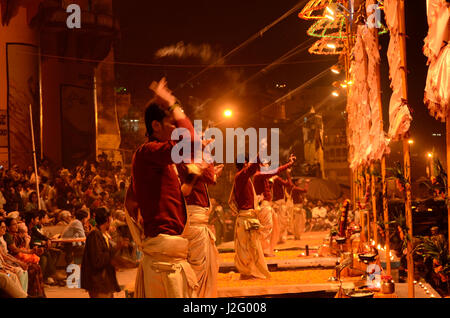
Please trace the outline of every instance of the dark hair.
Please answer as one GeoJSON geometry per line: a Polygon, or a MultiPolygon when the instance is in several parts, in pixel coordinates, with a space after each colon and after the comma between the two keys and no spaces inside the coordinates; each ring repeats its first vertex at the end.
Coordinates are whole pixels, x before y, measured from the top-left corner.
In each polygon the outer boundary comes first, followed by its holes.
{"type": "Polygon", "coordinates": [[[29,195],[28,199],[31,203],[31,201],[33,194],[37,196],[37,195],[36,191],[32,191],[29,195]]]}
{"type": "Polygon", "coordinates": [[[119,183],[119,187],[122,189],[126,188],[125,187],[125,183],[126,182],[122,181],[119,183]]]}
{"type": "MultiPolygon", "coordinates": [[[[242,170],[245,164],[249,162],[249,157],[246,153],[246,155],[244,155],[245,162],[243,163],[241,163],[237,162],[241,160],[237,160],[236,163],[236,167],[238,171],[242,170]]],[[[239,156],[241,155],[238,155],[238,159],[243,159],[239,156]]]]}
{"type": "Polygon", "coordinates": [[[161,123],[162,123],[163,119],[168,116],[168,113],[159,105],[155,102],[151,101],[146,108],[145,113],[145,123],[147,131],[147,135],[150,136],[153,134],[152,122],[156,120],[157,121],[161,123]]]}
{"type": "Polygon", "coordinates": [[[8,228],[11,224],[14,219],[15,221],[15,219],[11,217],[7,217],[6,219],[5,217],[5,223],[8,228]]]}
{"type": "Polygon", "coordinates": [[[84,210],[81,209],[75,212],[75,218],[80,221],[89,216],[88,212],[84,210]]]}
{"type": "Polygon", "coordinates": [[[47,214],[48,213],[44,210],[39,210],[38,212],[37,210],[37,215],[38,215],[40,220],[44,218],[45,218],[45,217],[47,214]]]}
{"type": "Polygon", "coordinates": [[[95,221],[98,226],[105,224],[108,220],[110,216],[110,213],[106,208],[102,207],[94,210],[95,216],[95,221]]]}
{"type": "Polygon", "coordinates": [[[119,225],[116,230],[120,237],[132,239],[131,233],[128,226],[126,225],[119,225]]]}
{"type": "Polygon", "coordinates": [[[32,210],[32,211],[25,213],[24,217],[25,221],[25,224],[28,226],[31,222],[33,220],[37,217],[39,216],[37,211],[36,210],[32,210]]]}

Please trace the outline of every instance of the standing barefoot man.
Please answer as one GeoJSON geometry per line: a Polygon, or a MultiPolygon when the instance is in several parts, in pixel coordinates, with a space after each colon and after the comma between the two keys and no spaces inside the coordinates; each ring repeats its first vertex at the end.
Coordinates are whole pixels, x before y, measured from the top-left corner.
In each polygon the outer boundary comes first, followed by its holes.
{"type": "Polygon", "coordinates": [[[181,236],[187,225],[187,218],[186,207],[177,170],[171,155],[175,142],[170,139],[175,128],[186,128],[190,133],[191,141],[194,142],[194,130],[190,121],[185,115],[176,99],[168,89],[164,78],[158,83],[153,83],[151,87],[155,94],[155,99],[150,102],[145,112],[145,122],[149,140],[138,148],[134,155],[132,163],[132,183],[127,192],[126,204],[127,212],[127,222],[134,239],[144,254],[137,273],[135,293],[137,298],[181,298],[196,297],[197,278],[193,270],[187,261],[189,241],[181,236]]]}

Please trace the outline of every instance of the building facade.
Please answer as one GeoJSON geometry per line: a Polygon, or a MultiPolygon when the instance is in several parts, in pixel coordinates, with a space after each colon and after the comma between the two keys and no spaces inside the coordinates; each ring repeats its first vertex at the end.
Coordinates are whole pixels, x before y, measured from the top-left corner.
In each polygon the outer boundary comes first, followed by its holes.
{"type": "Polygon", "coordinates": [[[30,108],[31,104],[37,159],[47,159],[56,166],[72,167],[84,160],[95,160],[98,153],[107,150],[115,160],[119,160],[120,130],[117,116],[118,112],[115,95],[114,44],[118,37],[119,26],[114,16],[112,0],[0,0],[0,125],[0,164],[6,167],[16,164],[23,168],[33,164],[30,108]],[[73,12],[67,12],[67,7],[75,3],[80,9],[80,28],[70,28],[67,22],[73,12]]]}

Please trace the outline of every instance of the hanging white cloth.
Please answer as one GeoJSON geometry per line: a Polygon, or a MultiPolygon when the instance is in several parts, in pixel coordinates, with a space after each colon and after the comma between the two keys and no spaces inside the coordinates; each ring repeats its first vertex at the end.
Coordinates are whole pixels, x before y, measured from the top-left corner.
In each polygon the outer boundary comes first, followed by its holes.
{"type": "Polygon", "coordinates": [[[402,87],[403,83],[401,65],[401,58],[400,54],[401,46],[401,39],[399,31],[399,0],[385,0],[384,4],[386,20],[390,33],[390,41],[387,54],[389,64],[389,68],[391,83],[391,87],[393,91],[390,101],[389,112],[389,119],[390,125],[388,135],[393,140],[400,140],[409,130],[412,118],[408,106],[402,98],[402,87]]]}
{"type": "Polygon", "coordinates": [[[427,12],[429,31],[424,41],[425,43],[423,51],[428,58],[429,69],[425,89],[424,102],[428,107],[430,114],[439,120],[444,121],[446,120],[448,109],[450,102],[450,47],[448,43],[449,39],[450,5],[446,0],[427,0],[427,12]]]}

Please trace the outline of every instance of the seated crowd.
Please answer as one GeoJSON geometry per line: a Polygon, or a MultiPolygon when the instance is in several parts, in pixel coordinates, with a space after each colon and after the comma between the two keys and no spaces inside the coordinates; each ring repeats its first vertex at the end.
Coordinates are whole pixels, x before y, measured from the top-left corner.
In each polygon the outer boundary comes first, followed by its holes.
{"type": "Polygon", "coordinates": [[[52,170],[46,160],[39,167],[39,202],[34,171],[30,167],[25,171],[20,171],[16,164],[9,170],[0,169],[0,297],[46,297],[43,284],[56,284],[65,285],[67,274],[65,270],[68,264],[81,264],[84,247],[84,240],[95,227],[95,212],[99,209],[106,209],[114,218],[108,233],[114,246],[118,245],[118,253],[130,259],[136,259],[136,251],[126,224],[123,209],[125,195],[129,180],[126,171],[119,162],[115,165],[109,161],[106,155],[102,154],[97,162],[89,164],[87,161],[71,170],[66,169],[52,170]]]}

